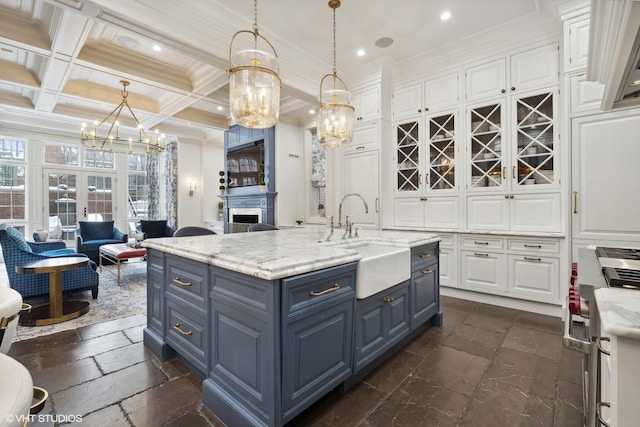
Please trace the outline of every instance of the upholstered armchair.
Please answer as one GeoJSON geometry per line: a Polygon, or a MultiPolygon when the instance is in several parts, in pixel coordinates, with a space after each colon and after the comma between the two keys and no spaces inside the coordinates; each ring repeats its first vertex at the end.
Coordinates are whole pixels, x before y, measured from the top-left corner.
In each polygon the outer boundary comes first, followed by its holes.
{"type": "Polygon", "coordinates": [[[126,243],[128,240],[128,235],[124,233],[114,226],[114,220],[109,221],[79,221],[79,228],[76,229],[76,251],[87,255],[94,263],[99,263],[99,247],[102,245],[120,243],[126,243]]]}
{"type": "Polygon", "coordinates": [[[140,232],[144,233],[144,238],[151,238],[170,237],[174,235],[175,229],[167,224],[167,220],[141,220],[138,228],[140,232]]]}
{"type": "MultiPolygon", "coordinates": [[[[6,224],[0,224],[0,242],[10,287],[16,290],[25,298],[49,293],[49,279],[48,274],[24,274],[16,272],[16,266],[25,263],[55,257],[85,256],[66,246],[63,241],[35,243],[26,241],[20,231],[6,224]]],[[[66,271],[62,272],[62,291],[70,291],[91,290],[93,299],[97,298],[98,292],[99,278],[95,263],[90,262],[86,267],[66,271]]]]}

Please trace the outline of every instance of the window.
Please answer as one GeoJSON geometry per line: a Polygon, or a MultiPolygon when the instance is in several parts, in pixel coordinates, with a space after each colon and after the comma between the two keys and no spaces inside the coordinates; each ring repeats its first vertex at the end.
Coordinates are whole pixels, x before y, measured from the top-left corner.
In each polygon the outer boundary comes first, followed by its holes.
{"type": "Polygon", "coordinates": [[[132,220],[147,219],[148,205],[148,180],[146,171],[147,167],[147,159],[146,155],[128,155],[128,218],[132,220]]]}
{"type": "Polygon", "coordinates": [[[60,165],[79,166],[79,147],[66,146],[50,144],[45,144],[45,155],[44,162],[50,164],[60,165]]]}
{"type": "Polygon", "coordinates": [[[24,141],[11,139],[0,139],[0,220],[5,221],[26,221],[26,204],[25,143],[24,141]]]}
{"type": "Polygon", "coordinates": [[[107,169],[114,169],[114,154],[110,152],[98,151],[86,149],[84,151],[84,165],[87,167],[107,169]]]}

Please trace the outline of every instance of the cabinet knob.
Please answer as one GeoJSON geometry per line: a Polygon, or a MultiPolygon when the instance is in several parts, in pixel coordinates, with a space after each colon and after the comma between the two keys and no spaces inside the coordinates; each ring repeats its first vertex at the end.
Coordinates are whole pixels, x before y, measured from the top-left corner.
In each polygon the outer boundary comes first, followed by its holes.
{"type": "Polygon", "coordinates": [[[420,113],[423,111],[420,109],[418,109],[418,112],[420,113]]]}
{"type": "Polygon", "coordinates": [[[502,94],[506,93],[506,91],[507,90],[503,89],[501,91],[502,94]]]}
{"type": "Polygon", "coordinates": [[[428,110],[430,109],[425,107],[425,112],[430,111],[428,110]]]}
{"type": "Polygon", "coordinates": [[[511,88],[511,91],[515,91],[516,89],[513,85],[511,88]]]}
{"type": "Polygon", "coordinates": [[[424,275],[433,273],[433,270],[431,269],[424,269],[420,272],[423,274],[424,274],[424,275]]]}
{"type": "Polygon", "coordinates": [[[389,297],[383,297],[383,302],[388,303],[390,303],[394,301],[394,299],[395,298],[387,296],[389,297]]]}
{"type": "Polygon", "coordinates": [[[509,198],[512,199],[514,198],[514,195],[509,195],[509,198]]]}
{"type": "Polygon", "coordinates": [[[509,198],[509,195],[505,195],[504,198],[507,199],[509,198]]]}

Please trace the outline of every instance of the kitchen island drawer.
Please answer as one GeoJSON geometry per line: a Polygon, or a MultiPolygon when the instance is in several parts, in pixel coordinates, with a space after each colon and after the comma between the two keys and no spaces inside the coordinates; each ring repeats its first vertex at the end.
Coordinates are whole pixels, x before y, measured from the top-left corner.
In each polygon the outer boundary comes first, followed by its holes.
{"type": "Polygon", "coordinates": [[[208,288],[208,269],[206,264],[201,263],[169,255],[167,255],[167,260],[168,278],[167,289],[168,293],[172,294],[202,309],[206,309],[206,304],[208,288]]]}
{"type": "Polygon", "coordinates": [[[433,264],[437,262],[438,250],[439,247],[438,242],[430,244],[412,248],[411,253],[411,272],[418,270],[426,266],[433,264]]]}
{"type": "Polygon", "coordinates": [[[351,263],[343,265],[337,266],[314,272],[283,279],[283,286],[284,298],[283,307],[285,316],[290,316],[300,311],[305,310],[329,300],[334,300],[339,297],[347,295],[355,295],[355,278],[357,263],[351,263]]]}
{"type": "Polygon", "coordinates": [[[207,374],[207,356],[206,352],[208,348],[207,337],[207,333],[205,329],[206,321],[206,312],[171,295],[167,295],[166,307],[167,309],[166,342],[179,354],[186,359],[198,369],[203,374],[207,374]]]}

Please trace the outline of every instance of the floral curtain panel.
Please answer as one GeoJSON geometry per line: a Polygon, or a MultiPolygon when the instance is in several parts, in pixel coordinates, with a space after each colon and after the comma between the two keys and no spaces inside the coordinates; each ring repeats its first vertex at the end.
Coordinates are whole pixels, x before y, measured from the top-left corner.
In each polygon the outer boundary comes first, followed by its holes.
{"type": "Polygon", "coordinates": [[[316,132],[316,128],[311,129],[312,141],[312,148],[311,152],[312,160],[311,182],[313,187],[326,187],[326,148],[319,143],[316,132]]]}
{"type": "Polygon", "coordinates": [[[178,143],[177,139],[172,138],[166,143],[165,156],[165,188],[166,192],[165,207],[166,216],[168,220],[168,224],[174,227],[177,227],[177,192],[178,170],[178,155],[177,151],[178,143]]]}
{"type": "Polygon", "coordinates": [[[177,224],[177,172],[178,165],[177,158],[177,141],[174,137],[166,143],[166,147],[164,153],[160,155],[148,155],[147,160],[148,196],[149,200],[148,213],[148,219],[162,219],[166,218],[168,225],[175,227],[177,224]],[[165,197],[164,206],[161,206],[161,189],[160,172],[161,158],[164,162],[163,167],[164,179],[163,183],[165,197]]]}

